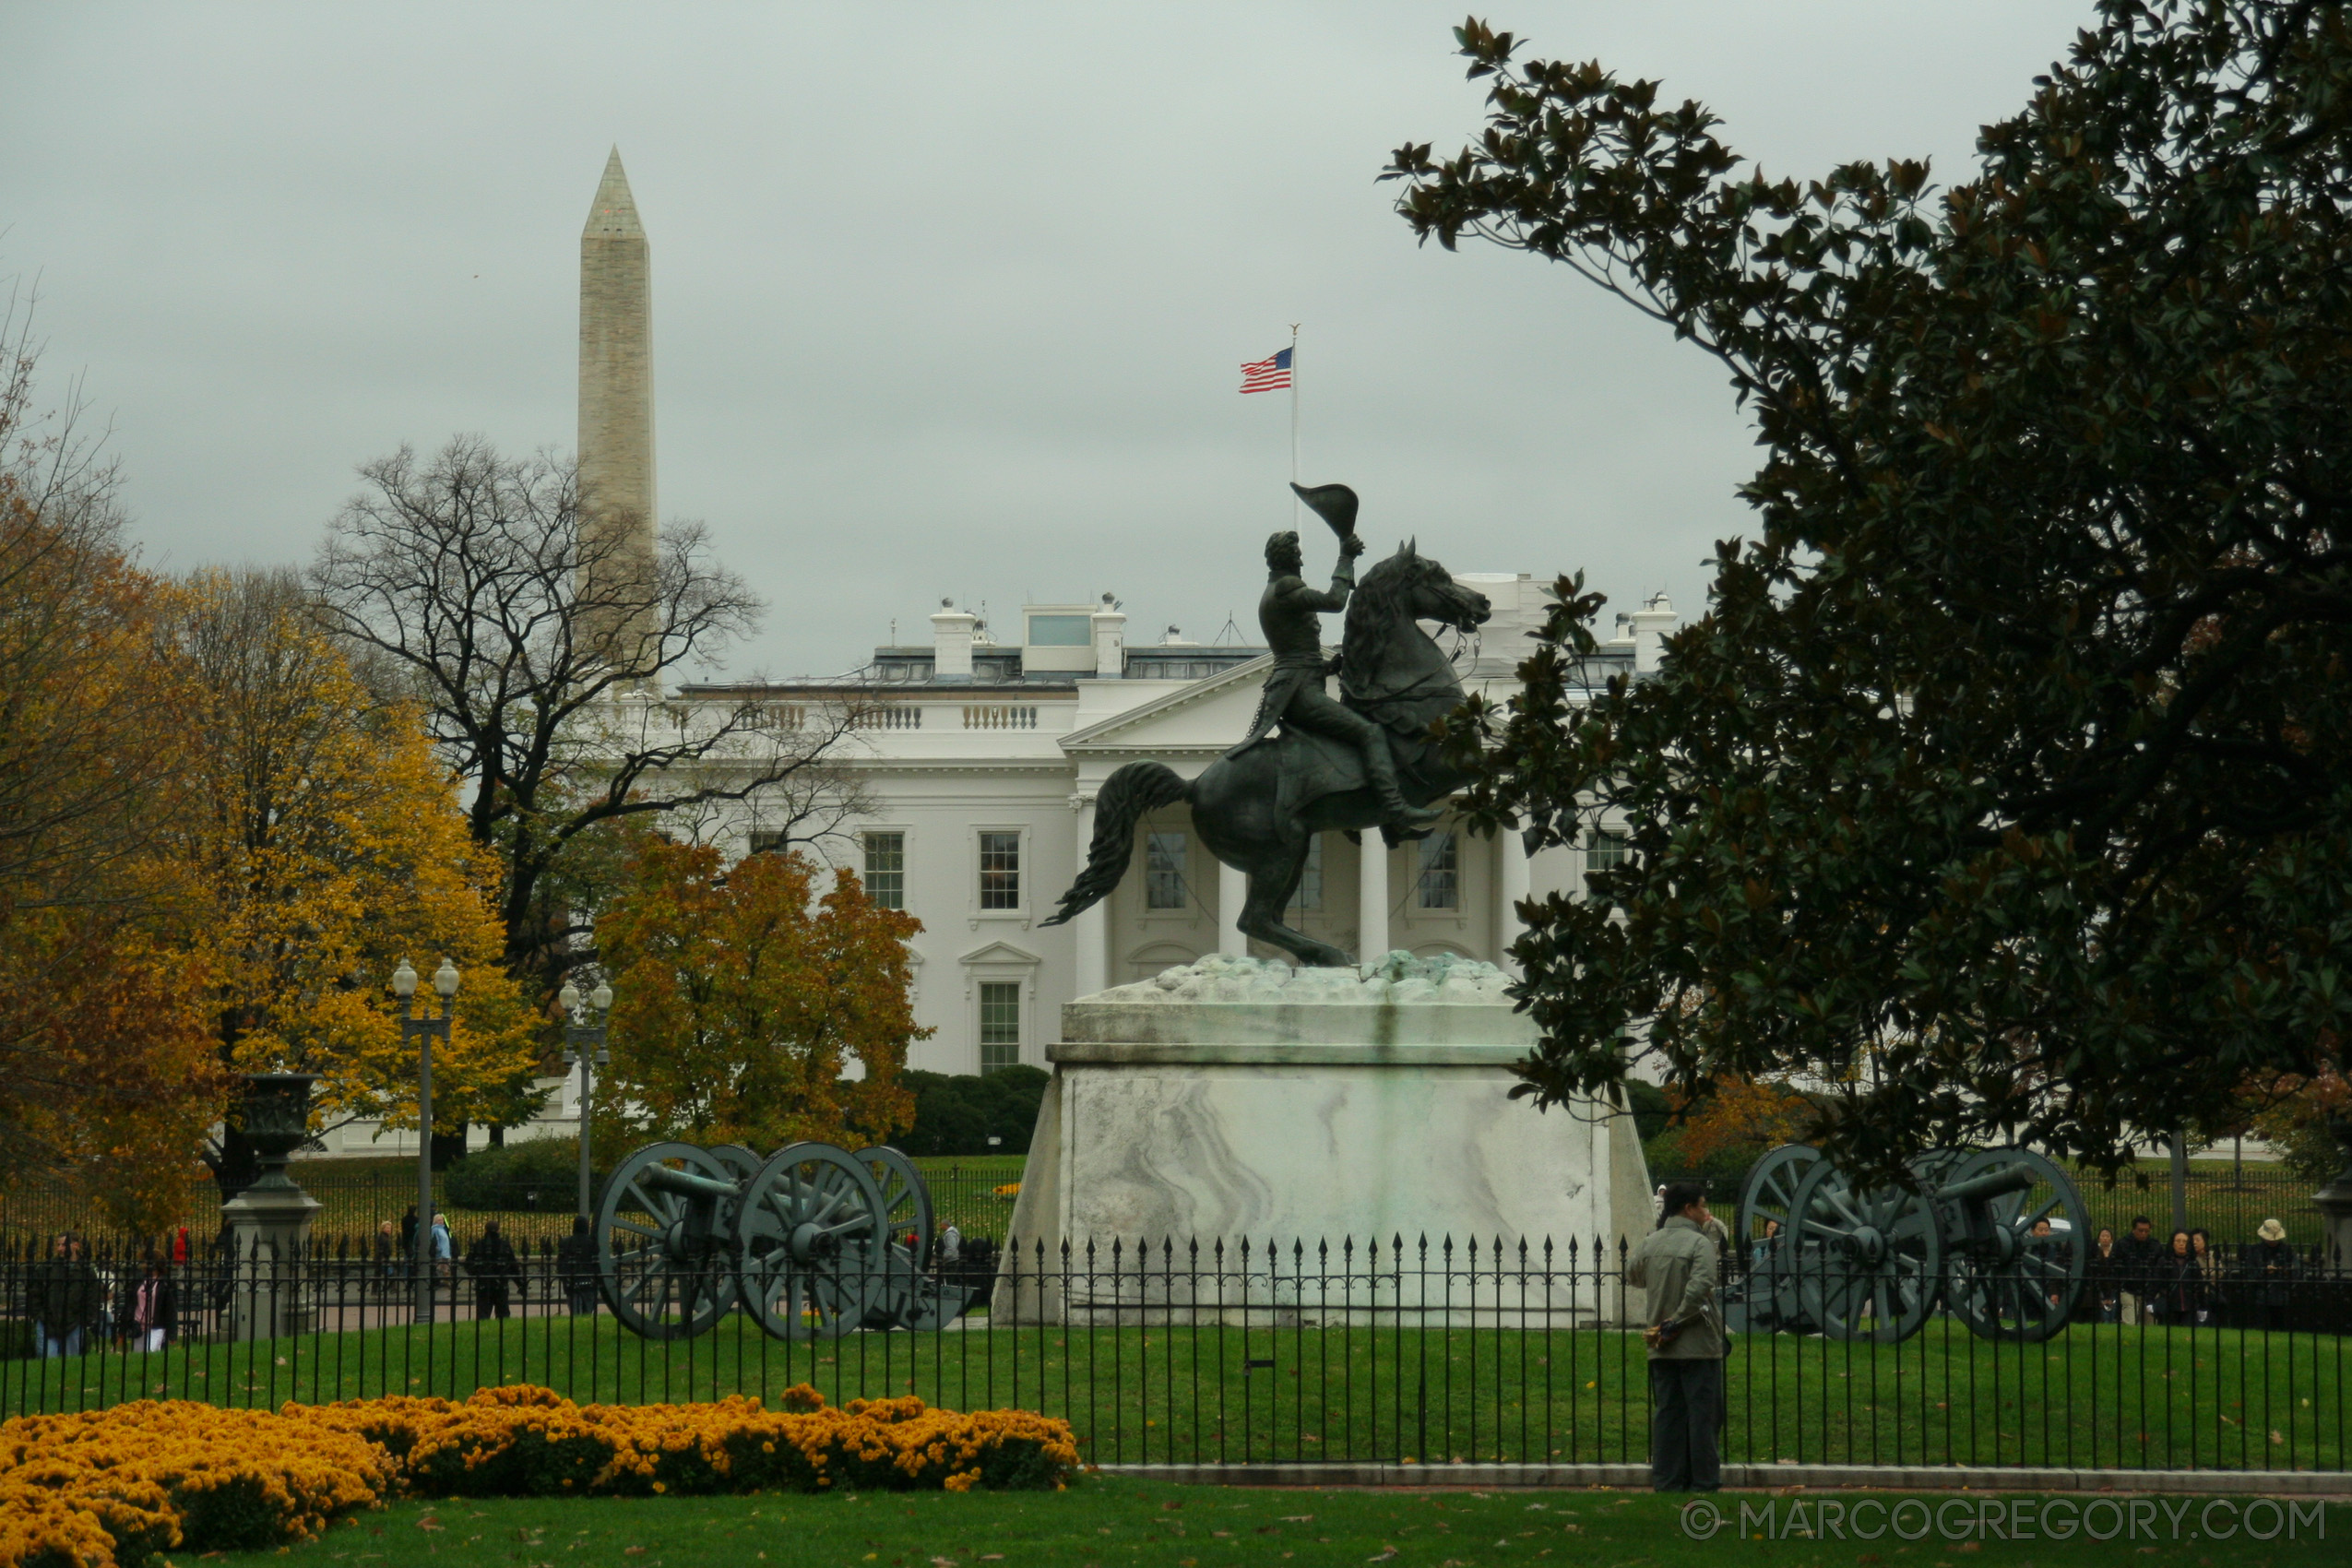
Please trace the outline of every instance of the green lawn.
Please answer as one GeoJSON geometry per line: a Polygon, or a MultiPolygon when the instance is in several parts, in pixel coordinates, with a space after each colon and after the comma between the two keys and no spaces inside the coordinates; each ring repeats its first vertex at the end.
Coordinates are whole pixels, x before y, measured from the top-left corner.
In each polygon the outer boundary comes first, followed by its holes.
{"type": "MultiPolygon", "coordinates": [[[[1950,1542],[1930,1527],[1922,1539],[1738,1539],[1739,1506],[1775,1507],[1772,1534],[1782,1535],[1794,1498],[1722,1495],[1731,1526],[1704,1543],[1683,1534],[1678,1498],[1603,1491],[1317,1491],[1190,1487],[1099,1476],[1059,1494],[893,1494],[404,1503],[365,1516],[290,1553],[205,1554],[223,1563],[313,1568],[747,1568],[765,1562],[779,1568],[973,1568],[994,1562],[1015,1568],[1210,1568],[1393,1563],[1396,1568],[1469,1568],[1540,1562],[1681,1566],[1881,1564],[1942,1568],[1969,1562],[2046,1568],[2143,1564],[2243,1568],[2340,1562],[2352,1534],[2352,1506],[2304,1503],[2291,1542],[2283,1527],[2272,1542],[2176,1540],[2160,1503],[2112,1524],[2105,1503],[2093,1513],[2094,1527],[2118,1538],[2103,1543],[2084,1538],[1950,1542]]],[[[1922,1493],[1928,1509],[1950,1504],[1953,1533],[1965,1533],[1988,1500],[1922,1493]]],[[[2197,1531],[2202,1500],[2180,1517],[2180,1536],[2197,1531]]],[[[1923,1516],[1907,1507],[1903,1529],[1918,1530],[1923,1516]]],[[[2254,1514],[2256,1528],[2275,1527],[2266,1508],[2254,1514]]],[[[1812,1527],[1823,1498],[1804,1498],[1812,1527]]],[[[2239,1518],[2226,1503],[2215,1524],[2239,1518]]]]}
{"type": "MultiPolygon", "coordinates": [[[[702,1339],[668,1345],[638,1339],[600,1315],[319,1335],[252,1346],[193,1344],[157,1355],[0,1363],[0,1411],[87,1408],[152,1395],[265,1406],[405,1391],[459,1396],[485,1384],[541,1383],[585,1402],[708,1399],[740,1391],[769,1398],[805,1380],[834,1400],[910,1392],[949,1408],[1021,1407],[1070,1418],[1092,1463],[1353,1459],[1526,1462],[1641,1460],[1647,1454],[1646,1367],[1637,1339],[1619,1332],[1244,1326],[993,1329],[778,1344],[735,1315],[702,1339]]],[[[1728,1455],[1764,1461],[2345,1469],[2347,1367],[2338,1340],[2216,1330],[2078,1328],[2048,1346],[1991,1345],[1940,1319],[1899,1347],[1747,1335],[1730,1361],[1728,1455]]]]}

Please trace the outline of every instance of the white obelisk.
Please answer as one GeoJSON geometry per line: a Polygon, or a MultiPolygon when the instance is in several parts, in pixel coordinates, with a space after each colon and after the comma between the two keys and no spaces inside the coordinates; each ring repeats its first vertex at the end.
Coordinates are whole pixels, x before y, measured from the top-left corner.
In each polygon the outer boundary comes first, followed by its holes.
{"type": "Polygon", "coordinates": [[[658,619],[652,601],[656,504],[649,246],[616,147],[611,152],[581,238],[578,444],[579,478],[583,497],[583,545],[589,561],[582,593],[601,613],[592,612],[590,631],[633,629],[637,636],[617,641],[611,658],[632,660],[658,619]]]}

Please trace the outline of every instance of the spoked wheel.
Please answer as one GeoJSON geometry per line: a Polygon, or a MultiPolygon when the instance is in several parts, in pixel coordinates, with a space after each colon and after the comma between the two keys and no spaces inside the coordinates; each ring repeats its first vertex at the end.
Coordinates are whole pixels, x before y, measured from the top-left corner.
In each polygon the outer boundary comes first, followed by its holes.
{"type": "Polygon", "coordinates": [[[1925,1195],[1901,1187],[1857,1188],[1831,1161],[1816,1163],[1801,1183],[1792,1206],[1798,1282],[1805,1312],[1828,1337],[1896,1342],[1917,1332],[1935,1306],[1942,1279],[1942,1247],[1935,1205],[1925,1195]]]}
{"type": "Polygon", "coordinates": [[[888,1220],[887,1234],[891,1241],[908,1247],[918,1273],[929,1268],[933,1244],[933,1211],[927,1187],[909,1158],[895,1148],[878,1146],[859,1151],[855,1158],[869,1169],[880,1191],[888,1220]]]}
{"type": "Polygon", "coordinates": [[[2060,1333],[2072,1317],[2088,1266],[2095,1230],[2078,1189],[2065,1172],[2046,1158],[2028,1149],[2011,1147],[1981,1151],[1965,1158],[1947,1174],[1947,1183],[1954,1185],[2001,1170],[2016,1170],[2033,1178],[2030,1185],[1984,1200],[1980,1216],[1971,1216],[1954,1205],[1944,1218],[1951,1230],[1946,1254],[1944,1299],[1953,1311],[1979,1337],[2041,1343],[2060,1333]]]}
{"type": "Polygon", "coordinates": [[[804,1143],[783,1146],[766,1163],[748,1187],[737,1223],[738,1269],[743,1299],[766,1333],[782,1339],[834,1338],[861,1325],[884,1265],[888,1226],[885,1202],[867,1166],[858,1158],[829,1145],[804,1143]]]}
{"type": "Polygon", "coordinates": [[[708,1151],[739,1182],[747,1182],[755,1176],[765,1163],[765,1157],[742,1145],[729,1144],[712,1146],[708,1151]]]}
{"type": "Polygon", "coordinates": [[[659,1142],[636,1151],[607,1179],[595,1221],[601,1294],[617,1319],[638,1335],[659,1340],[689,1338],[707,1331],[737,1299],[732,1253],[737,1182],[721,1160],[694,1145],[659,1142]]]}
{"type": "Polygon", "coordinates": [[[1740,1265],[1747,1277],[1746,1296],[1751,1323],[1764,1319],[1786,1324],[1802,1314],[1791,1218],[1799,1188],[1823,1158],[1818,1149],[1803,1144],[1788,1144],[1773,1148],[1748,1172],[1739,1198],[1734,1236],[1740,1265]]]}

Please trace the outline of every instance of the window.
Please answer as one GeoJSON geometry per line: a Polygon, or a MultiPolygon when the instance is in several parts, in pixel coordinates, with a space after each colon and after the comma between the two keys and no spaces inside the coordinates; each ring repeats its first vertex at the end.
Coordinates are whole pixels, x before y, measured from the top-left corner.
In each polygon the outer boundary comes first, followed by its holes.
{"type": "Polygon", "coordinates": [[[897,831],[863,834],[863,876],[866,892],[876,907],[897,910],[905,909],[905,833],[897,831]]]}
{"type": "Polygon", "coordinates": [[[1028,645],[1034,647],[1087,647],[1091,641],[1090,616],[1083,614],[1038,614],[1028,617],[1028,645]]]}
{"type": "Polygon", "coordinates": [[[788,846],[787,834],[781,830],[754,828],[749,833],[749,853],[755,854],[784,851],[788,846]]]}
{"type": "Polygon", "coordinates": [[[1187,866],[1188,835],[1180,831],[1150,831],[1146,837],[1146,908],[1151,909],[1182,909],[1188,906],[1189,897],[1185,875],[1187,866]]]}
{"type": "Polygon", "coordinates": [[[1456,834],[1443,829],[1420,841],[1419,908],[1425,910],[1452,910],[1459,908],[1459,874],[1456,834]]]}
{"type": "Polygon", "coordinates": [[[979,985],[980,1070],[984,1075],[1018,1063],[1020,1042],[1020,983],[1012,981],[983,981],[979,985]]]}
{"type": "Polygon", "coordinates": [[[1016,909],[1021,907],[1019,861],[1020,834],[1016,831],[985,831],[979,834],[980,856],[980,905],[982,909],[1016,909]]]}
{"type": "Polygon", "coordinates": [[[1310,838],[1306,859],[1289,908],[1300,911],[1319,911],[1323,907],[1323,834],[1313,834],[1310,838]]]}
{"type": "Polygon", "coordinates": [[[1626,861],[1628,841],[1626,834],[1610,830],[1594,829],[1588,837],[1586,853],[1586,871],[1587,874],[1618,867],[1626,861]]]}

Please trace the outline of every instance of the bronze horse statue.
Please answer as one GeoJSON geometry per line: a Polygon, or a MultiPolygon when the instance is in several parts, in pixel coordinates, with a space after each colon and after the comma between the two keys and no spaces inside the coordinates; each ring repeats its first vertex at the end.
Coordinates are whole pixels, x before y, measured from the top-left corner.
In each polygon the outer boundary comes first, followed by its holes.
{"type": "MultiPolygon", "coordinates": [[[[1265,741],[1219,759],[1189,782],[1158,761],[1128,764],[1110,775],[1097,799],[1097,826],[1087,865],[1046,924],[1061,924],[1106,897],[1119,884],[1131,861],[1136,826],[1146,812],[1187,802],[1202,841],[1220,861],[1246,873],[1250,888],[1238,926],[1246,935],[1289,951],[1305,965],[1347,966],[1352,956],[1286,926],[1280,919],[1299,883],[1314,833],[1336,830],[1360,835],[1384,821],[1379,798],[1368,782],[1362,757],[1342,742],[1288,729],[1265,741]]],[[[1469,780],[1445,765],[1429,733],[1432,722],[1460,703],[1465,694],[1447,654],[1417,623],[1427,620],[1468,632],[1488,620],[1491,610],[1485,596],[1457,585],[1444,567],[1408,542],[1368,572],[1347,601],[1339,671],[1342,702],[1379,726],[1394,759],[1402,794],[1416,806],[1441,801],[1469,780]]]]}

